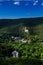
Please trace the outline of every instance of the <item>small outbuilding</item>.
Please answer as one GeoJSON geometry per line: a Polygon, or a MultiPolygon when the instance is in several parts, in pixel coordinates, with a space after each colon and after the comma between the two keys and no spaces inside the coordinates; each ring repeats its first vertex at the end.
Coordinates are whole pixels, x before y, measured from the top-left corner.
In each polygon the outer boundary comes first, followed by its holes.
{"type": "Polygon", "coordinates": [[[15,50],[12,52],[13,57],[15,58],[19,57],[19,52],[15,50]]]}

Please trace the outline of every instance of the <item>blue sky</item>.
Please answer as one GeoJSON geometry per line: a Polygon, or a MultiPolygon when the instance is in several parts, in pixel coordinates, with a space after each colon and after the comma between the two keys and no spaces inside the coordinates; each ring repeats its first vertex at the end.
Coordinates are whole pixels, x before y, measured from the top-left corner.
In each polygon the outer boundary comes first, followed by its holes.
{"type": "Polygon", "coordinates": [[[25,18],[38,17],[43,17],[43,0],[0,0],[0,19],[3,18],[25,18]]]}

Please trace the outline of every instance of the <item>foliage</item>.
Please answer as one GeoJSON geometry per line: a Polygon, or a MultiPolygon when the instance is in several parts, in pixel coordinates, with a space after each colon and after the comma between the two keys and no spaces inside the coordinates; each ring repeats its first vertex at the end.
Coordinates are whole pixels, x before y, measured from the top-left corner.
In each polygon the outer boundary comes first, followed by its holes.
{"type": "Polygon", "coordinates": [[[4,33],[9,34],[16,36],[26,37],[27,39],[27,35],[25,34],[23,29],[25,28],[23,27],[27,27],[29,31],[28,35],[29,33],[28,37],[30,35],[38,35],[41,41],[42,39],[43,41],[43,18],[39,17],[41,18],[30,18],[18,19],[0,19],[0,36],[2,34],[6,34],[4,33]]]}
{"type": "Polygon", "coordinates": [[[35,59],[23,58],[2,58],[4,57],[0,58],[0,65],[43,65],[43,61],[35,59]]]}
{"type": "Polygon", "coordinates": [[[43,41],[43,18],[32,18],[28,19],[16,19],[18,20],[14,19],[16,20],[12,19],[8,19],[0,20],[0,65],[43,65],[43,61],[42,63],[43,59],[43,42],[41,42],[41,39],[43,41]],[[17,36],[21,37],[25,39],[25,38],[28,39],[32,40],[32,42],[28,43],[30,42],[24,43],[20,42],[16,42],[13,40],[11,40],[11,36],[17,36]],[[13,51],[16,50],[20,52],[20,54],[19,58],[12,58],[12,51],[13,51]],[[27,34],[24,30],[26,26],[29,32],[27,34]]]}
{"type": "Polygon", "coordinates": [[[25,43],[20,42],[16,42],[9,40],[8,42],[8,39],[6,43],[6,39],[3,43],[0,43],[0,56],[3,57],[1,56],[6,57],[7,56],[8,57],[12,57],[12,54],[11,54],[14,49],[15,51],[15,49],[21,53],[21,57],[24,57],[22,56],[26,57],[39,59],[43,59],[42,55],[43,57],[42,53],[43,55],[43,44],[42,44],[38,42],[25,43]]]}

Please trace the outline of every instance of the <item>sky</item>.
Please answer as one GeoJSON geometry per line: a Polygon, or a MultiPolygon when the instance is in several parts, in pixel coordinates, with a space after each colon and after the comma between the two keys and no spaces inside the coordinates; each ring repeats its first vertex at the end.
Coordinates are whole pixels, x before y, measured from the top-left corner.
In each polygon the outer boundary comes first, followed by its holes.
{"type": "Polygon", "coordinates": [[[0,19],[7,18],[11,19],[16,18],[26,18],[39,17],[43,17],[43,0],[0,0],[0,19]]]}

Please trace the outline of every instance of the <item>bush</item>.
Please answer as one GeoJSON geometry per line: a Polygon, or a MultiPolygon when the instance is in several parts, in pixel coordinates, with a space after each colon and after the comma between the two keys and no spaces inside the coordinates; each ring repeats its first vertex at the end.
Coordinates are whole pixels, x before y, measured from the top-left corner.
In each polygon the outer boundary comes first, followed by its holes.
{"type": "Polygon", "coordinates": [[[9,59],[4,58],[0,58],[0,65],[43,65],[43,62],[40,60],[35,59],[23,58],[7,58],[9,59]]]}

